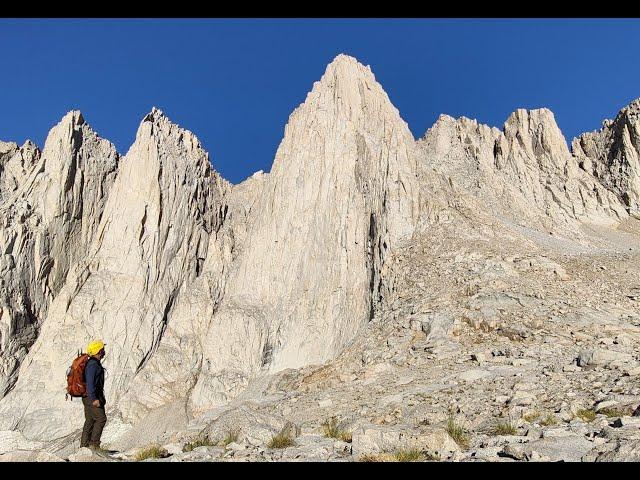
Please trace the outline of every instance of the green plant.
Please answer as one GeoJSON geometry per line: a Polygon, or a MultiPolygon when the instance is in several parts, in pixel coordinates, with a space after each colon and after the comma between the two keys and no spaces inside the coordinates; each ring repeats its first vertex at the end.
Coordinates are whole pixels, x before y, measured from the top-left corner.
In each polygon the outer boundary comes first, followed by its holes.
{"type": "Polygon", "coordinates": [[[532,422],[539,418],[541,415],[539,411],[536,410],[523,415],[523,419],[527,422],[531,423],[532,422]]]}
{"type": "Polygon", "coordinates": [[[236,428],[233,428],[228,430],[226,435],[224,439],[221,441],[221,445],[225,447],[231,443],[237,442],[239,439],[240,434],[240,430],[236,428]]]}
{"type": "Polygon", "coordinates": [[[135,457],[135,461],[142,461],[151,458],[164,458],[168,456],[168,452],[164,449],[156,445],[152,445],[138,452],[135,457]]]}
{"type": "Polygon", "coordinates": [[[399,450],[393,453],[383,452],[376,454],[369,454],[363,455],[358,458],[358,462],[409,462],[432,461],[440,461],[441,459],[440,455],[436,453],[431,453],[429,452],[425,453],[417,449],[410,449],[408,450],[399,450]]]}
{"type": "Polygon", "coordinates": [[[337,419],[333,416],[332,418],[324,421],[322,425],[323,429],[324,435],[329,438],[338,438],[339,434],[340,434],[340,430],[337,419]]]}
{"type": "Polygon", "coordinates": [[[614,407],[606,407],[599,410],[598,413],[606,415],[608,417],[617,417],[624,416],[625,412],[614,407]]]}
{"type": "Polygon", "coordinates": [[[215,446],[214,442],[210,440],[209,436],[202,436],[197,438],[193,441],[186,444],[183,448],[183,452],[189,452],[200,446],[215,446]]]}
{"type": "Polygon", "coordinates": [[[380,454],[368,454],[360,456],[358,459],[359,462],[396,462],[398,461],[396,457],[387,453],[382,453],[380,454]]]}
{"type": "Polygon", "coordinates": [[[499,421],[490,429],[490,434],[498,436],[499,435],[517,435],[517,429],[515,425],[509,421],[499,421]]]}
{"type": "Polygon", "coordinates": [[[398,462],[414,462],[421,461],[425,460],[425,456],[420,450],[416,449],[411,449],[409,450],[400,450],[395,452],[394,456],[398,462]]]}
{"type": "Polygon", "coordinates": [[[545,426],[553,426],[558,424],[558,422],[556,418],[553,414],[549,413],[540,421],[540,425],[545,426]]]}
{"type": "Polygon", "coordinates": [[[292,437],[287,432],[281,432],[272,438],[267,445],[270,448],[286,448],[294,445],[295,444],[292,437]]]}
{"type": "Polygon", "coordinates": [[[469,436],[465,429],[460,425],[457,424],[453,416],[451,416],[448,418],[446,431],[457,444],[464,449],[468,448],[469,444],[469,436]]]}
{"type": "Polygon", "coordinates": [[[586,422],[590,422],[594,420],[596,416],[595,410],[591,409],[582,409],[577,412],[577,416],[581,419],[586,422]]]}
{"type": "Polygon", "coordinates": [[[324,435],[329,438],[334,438],[351,444],[352,439],[352,435],[349,431],[344,430],[339,427],[337,419],[334,417],[322,423],[324,435]]]}

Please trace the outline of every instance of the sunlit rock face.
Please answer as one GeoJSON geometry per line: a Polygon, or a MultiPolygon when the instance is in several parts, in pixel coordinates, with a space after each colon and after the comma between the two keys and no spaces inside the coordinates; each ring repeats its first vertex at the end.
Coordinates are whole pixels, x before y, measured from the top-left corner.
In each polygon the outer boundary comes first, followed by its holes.
{"type": "MultiPolygon", "coordinates": [[[[370,323],[382,309],[413,301],[412,316],[422,301],[401,289],[417,274],[397,258],[411,258],[417,239],[455,231],[454,238],[505,228],[515,237],[525,231],[582,239],[584,226],[613,229],[638,211],[638,102],[634,102],[600,131],[576,138],[571,152],[550,110],[516,110],[499,130],[466,118],[441,117],[417,142],[369,68],[345,55],[338,55],[290,117],[269,174],[261,172],[234,186],[214,171],[209,157],[193,134],[173,123],[155,107],[142,121],[131,149],[122,158],[109,141],[100,138],[77,111],[68,113],[51,131],[42,152],[33,144],[0,143],[0,396],[0,430],[20,431],[22,442],[59,441],[77,431],[82,422],[77,403],[64,401],[65,372],[76,352],[96,337],[107,342],[107,396],[109,413],[125,431],[136,426],[181,429],[191,420],[253,393],[256,383],[285,370],[330,363],[349,349],[357,348],[370,323]]],[[[446,338],[456,315],[427,312],[425,318],[438,320],[440,326],[425,327],[433,337],[446,338]]],[[[531,262],[531,268],[551,269],[560,277],[569,277],[559,265],[543,260],[531,262]]]]}

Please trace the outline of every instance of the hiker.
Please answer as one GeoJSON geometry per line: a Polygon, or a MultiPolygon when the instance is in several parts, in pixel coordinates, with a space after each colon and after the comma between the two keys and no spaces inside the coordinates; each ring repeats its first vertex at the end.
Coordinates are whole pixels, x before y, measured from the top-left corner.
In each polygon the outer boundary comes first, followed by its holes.
{"type": "Polygon", "coordinates": [[[84,406],[85,421],[82,433],[81,442],[81,447],[88,447],[94,450],[100,450],[100,440],[102,432],[107,420],[105,412],[104,379],[104,369],[101,362],[105,355],[105,345],[100,339],[90,342],[87,348],[87,354],[89,357],[84,370],[84,378],[86,385],[86,394],[81,398],[84,406]]]}

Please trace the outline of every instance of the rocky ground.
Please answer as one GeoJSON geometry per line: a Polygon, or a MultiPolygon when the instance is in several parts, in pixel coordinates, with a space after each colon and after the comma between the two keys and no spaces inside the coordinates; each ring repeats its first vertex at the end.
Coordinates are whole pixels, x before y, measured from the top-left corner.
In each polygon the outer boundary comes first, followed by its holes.
{"type": "Polygon", "coordinates": [[[388,273],[394,280],[379,311],[348,349],[333,362],[320,366],[290,369],[255,380],[245,393],[229,404],[188,422],[188,428],[147,429],[147,443],[143,431],[133,432],[129,445],[108,442],[118,427],[117,417],[106,431],[104,447],[120,450],[108,456],[75,447],[76,437],[54,445],[26,445],[17,431],[1,441],[3,460],[134,461],[437,461],[591,461],[640,459],[640,358],[636,346],[640,338],[640,283],[640,244],[635,219],[605,237],[593,231],[573,243],[573,250],[552,237],[534,242],[495,225],[485,232],[445,228],[417,238],[393,257],[388,273]]]}

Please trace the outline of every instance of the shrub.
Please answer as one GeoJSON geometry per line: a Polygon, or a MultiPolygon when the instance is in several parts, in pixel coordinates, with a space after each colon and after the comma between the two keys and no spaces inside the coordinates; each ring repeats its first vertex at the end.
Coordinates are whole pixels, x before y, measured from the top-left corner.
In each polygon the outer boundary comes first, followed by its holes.
{"type": "Polygon", "coordinates": [[[334,438],[351,444],[352,438],[352,434],[347,431],[342,429],[338,426],[338,422],[335,417],[325,421],[322,425],[324,434],[327,438],[334,438]]]}
{"type": "Polygon", "coordinates": [[[203,436],[197,438],[193,441],[186,444],[183,448],[183,452],[189,452],[200,446],[212,446],[216,445],[210,440],[208,436],[203,436]]]}
{"type": "Polygon", "coordinates": [[[446,431],[457,444],[464,449],[468,448],[469,444],[469,436],[465,429],[460,425],[457,424],[453,416],[449,416],[447,423],[447,427],[446,431]]]}
{"type": "Polygon", "coordinates": [[[532,422],[539,418],[541,416],[540,412],[536,410],[536,411],[531,412],[524,415],[523,414],[523,419],[527,422],[531,423],[532,422]]]}
{"type": "Polygon", "coordinates": [[[621,410],[614,407],[606,407],[601,409],[601,410],[597,413],[606,415],[608,417],[620,417],[625,415],[625,412],[621,410]]]}
{"type": "Polygon", "coordinates": [[[582,409],[577,412],[577,417],[578,417],[584,421],[589,422],[593,421],[595,419],[596,415],[595,411],[592,409],[582,409]]]}
{"type": "Polygon", "coordinates": [[[409,450],[403,450],[397,451],[394,455],[398,462],[414,462],[421,461],[425,460],[425,456],[420,450],[416,449],[411,449],[409,450]]]}
{"type": "Polygon", "coordinates": [[[240,434],[240,430],[236,428],[233,428],[228,430],[226,435],[224,439],[221,441],[222,446],[226,446],[225,447],[231,443],[237,442],[239,439],[240,434]]]}
{"type": "Polygon", "coordinates": [[[551,426],[559,424],[556,418],[553,414],[549,413],[540,421],[540,425],[545,426],[551,426]]]}
{"type": "Polygon", "coordinates": [[[491,434],[496,436],[501,435],[517,435],[517,430],[516,426],[509,421],[504,422],[500,421],[494,425],[490,431],[491,434]]]}
{"type": "Polygon", "coordinates": [[[363,455],[358,458],[358,462],[394,462],[398,461],[395,456],[391,455],[387,453],[376,454],[378,455],[369,454],[363,455]]]}
{"type": "Polygon", "coordinates": [[[410,449],[408,450],[399,450],[394,453],[384,452],[377,454],[369,454],[363,455],[358,458],[358,462],[408,462],[431,461],[437,461],[442,460],[438,454],[429,453],[425,453],[417,449],[410,449]]]}
{"type": "Polygon", "coordinates": [[[342,432],[339,439],[344,442],[348,443],[352,443],[352,433],[347,431],[342,431],[342,432]]]}
{"type": "Polygon", "coordinates": [[[138,452],[135,457],[135,461],[142,461],[151,458],[164,458],[168,456],[168,452],[164,449],[156,445],[152,445],[138,452]]]}
{"type": "Polygon", "coordinates": [[[270,441],[267,446],[270,448],[286,448],[294,445],[295,444],[292,437],[288,433],[282,432],[273,437],[270,441]]]}

